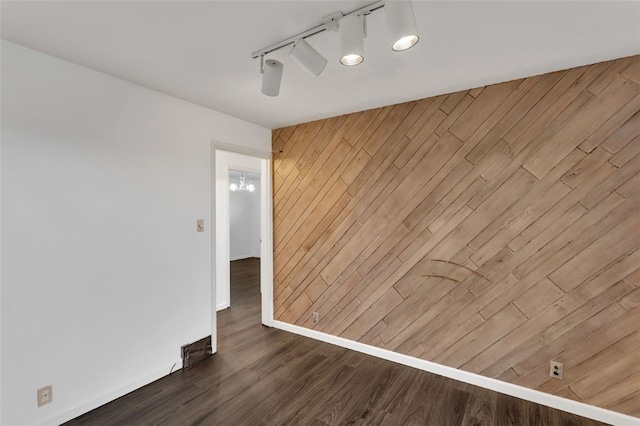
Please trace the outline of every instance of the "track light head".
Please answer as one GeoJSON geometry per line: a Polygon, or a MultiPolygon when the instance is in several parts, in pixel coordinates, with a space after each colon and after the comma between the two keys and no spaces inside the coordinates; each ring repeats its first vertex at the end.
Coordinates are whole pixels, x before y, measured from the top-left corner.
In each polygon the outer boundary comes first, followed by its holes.
{"type": "Polygon", "coordinates": [[[364,41],[363,43],[364,33],[363,20],[362,16],[354,15],[348,15],[340,20],[339,25],[340,51],[341,52],[340,63],[346,66],[350,66],[357,65],[363,62],[364,58],[364,41]]]}
{"type": "Polygon", "coordinates": [[[322,73],[328,61],[308,43],[305,39],[325,31],[338,31],[340,42],[340,63],[346,66],[358,65],[364,61],[364,39],[366,35],[366,17],[377,10],[384,9],[394,51],[401,51],[409,49],[419,41],[411,0],[379,0],[346,14],[339,12],[326,16],[322,19],[322,24],[259,50],[250,55],[255,59],[260,58],[261,64],[260,70],[263,74],[262,92],[269,96],[278,96],[283,72],[283,64],[275,60],[265,60],[265,55],[293,44],[289,56],[315,77],[322,73]]]}
{"type": "Polygon", "coordinates": [[[390,0],[385,3],[384,9],[387,23],[392,42],[392,50],[397,51],[401,51],[409,49],[419,42],[419,38],[415,22],[415,19],[411,2],[408,0],[390,0]]]}
{"type": "Polygon", "coordinates": [[[276,60],[268,59],[264,61],[264,66],[262,70],[263,74],[262,86],[261,90],[263,94],[273,97],[278,96],[283,72],[283,64],[276,60]]]}
{"type": "Polygon", "coordinates": [[[289,56],[313,76],[316,77],[323,71],[327,63],[327,59],[325,58],[319,53],[305,40],[301,38],[301,39],[295,41],[292,49],[289,54],[289,56]]]}

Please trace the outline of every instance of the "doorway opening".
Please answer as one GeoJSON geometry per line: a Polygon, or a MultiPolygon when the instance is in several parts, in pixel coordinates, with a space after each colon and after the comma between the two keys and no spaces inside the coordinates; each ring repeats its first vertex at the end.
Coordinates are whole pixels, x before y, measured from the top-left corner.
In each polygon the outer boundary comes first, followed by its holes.
{"type": "MultiPolygon", "coordinates": [[[[247,293],[259,295],[259,290],[255,293],[250,290],[258,290],[260,285],[260,232],[261,228],[260,217],[260,186],[261,174],[242,170],[229,170],[229,232],[230,254],[229,307],[236,306],[238,302],[245,302],[247,293]],[[257,287],[255,289],[245,288],[249,285],[257,287]]],[[[253,303],[257,302],[256,298],[251,298],[253,303]]],[[[260,308],[259,301],[255,307],[260,308]]]]}
{"type": "Polygon", "coordinates": [[[271,188],[272,182],[270,153],[254,152],[247,150],[240,152],[234,152],[214,142],[212,152],[213,183],[214,193],[212,199],[212,223],[215,223],[212,238],[213,267],[212,274],[212,346],[215,353],[216,343],[217,311],[228,308],[231,303],[230,280],[230,263],[233,256],[241,256],[258,252],[260,267],[261,317],[263,325],[273,326],[273,276],[272,209],[271,188]],[[255,219],[259,224],[258,240],[252,249],[250,241],[246,246],[235,241],[232,250],[231,229],[232,220],[237,221],[236,209],[232,212],[231,200],[238,194],[231,195],[230,183],[240,183],[234,179],[244,173],[245,177],[251,176],[259,200],[245,200],[248,204],[253,203],[259,210],[259,218],[255,219]],[[243,246],[248,250],[244,254],[239,251],[243,246]]]}

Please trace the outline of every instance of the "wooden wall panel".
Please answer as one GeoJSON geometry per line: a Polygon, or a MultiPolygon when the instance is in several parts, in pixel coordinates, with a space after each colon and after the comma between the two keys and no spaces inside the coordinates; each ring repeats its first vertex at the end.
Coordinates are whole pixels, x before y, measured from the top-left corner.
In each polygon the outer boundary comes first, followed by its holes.
{"type": "Polygon", "coordinates": [[[636,56],[275,130],[273,134],[274,158],[275,301],[276,319],[640,417],[640,165],[640,56],[636,56]],[[565,380],[549,378],[549,360],[565,363],[565,380]],[[320,324],[313,325],[312,312],[320,312],[320,324]]]}

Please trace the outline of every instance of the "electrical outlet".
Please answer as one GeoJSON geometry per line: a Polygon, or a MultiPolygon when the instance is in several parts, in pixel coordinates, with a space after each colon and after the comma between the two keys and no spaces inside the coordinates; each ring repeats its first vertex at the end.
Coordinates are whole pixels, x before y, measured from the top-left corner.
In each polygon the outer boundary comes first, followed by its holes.
{"type": "Polygon", "coordinates": [[[314,324],[318,324],[319,322],[319,313],[317,312],[313,312],[313,320],[314,324]]]}
{"type": "Polygon", "coordinates": [[[51,403],[53,399],[52,386],[53,385],[49,385],[44,387],[37,390],[37,403],[38,407],[51,403]]]}
{"type": "Polygon", "coordinates": [[[563,364],[558,362],[551,361],[550,364],[550,377],[562,380],[563,378],[563,364]]]}

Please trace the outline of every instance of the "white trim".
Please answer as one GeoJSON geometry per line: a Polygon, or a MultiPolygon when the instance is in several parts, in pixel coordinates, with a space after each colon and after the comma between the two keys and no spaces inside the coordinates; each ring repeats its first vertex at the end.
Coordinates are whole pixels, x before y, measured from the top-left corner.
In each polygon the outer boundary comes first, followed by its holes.
{"type": "Polygon", "coordinates": [[[211,353],[218,353],[218,311],[217,304],[218,298],[216,288],[216,275],[217,271],[216,264],[216,237],[217,235],[216,226],[216,153],[215,142],[211,141],[209,148],[209,156],[210,162],[209,166],[210,184],[211,210],[211,217],[209,229],[211,236],[211,249],[210,254],[211,258],[209,270],[211,274],[211,353]]]}
{"type": "Polygon", "coordinates": [[[261,182],[261,243],[260,247],[261,269],[260,275],[261,289],[262,319],[262,324],[269,327],[273,327],[274,311],[273,305],[274,295],[273,272],[273,218],[272,166],[271,158],[262,159],[261,170],[262,177],[261,182]]]}
{"type": "Polygon", "coordinates": [[[217,292],[217,283],[227,283],[222,288],[220,300],[211,302],[216,311],[211,314],[215,316],[217,311],[228,308],[230,304],[229,285],[230,278],[229,265],[230,260],[229,239],[229,225],[228,208],[229,204],[228,183],[230,169],[256,173],[261,174],[260,232],[261,236],[260,255],[260,275],[262,315],[263,325],[270,326],[273,318],[273,248],[272,192],[271,153],[247,148],[240,148],[211,140],[214,163],[213,171],[214,181],[213,186],[218,189],[214,192],[214,204],[212,208],[212,225],[216,229],[212,244],[212,256],[215,267],[212,276],[212,292],[217,292]],[[247,161],[241,156],[249,156],[260,162],[256,169],[247,166],[247,161]],[[218,159],[214,152],[226,152],[230,156],[222,155],[218,159]]]}
{"type": "Polygon", "coordinates": [[[214,140],[211,140],[212,144],[214,150],[218,149],[230,152],[247,155],[255,157],[262,159],[267,159],[271,158],[271,152],[232,144],[230,144],[214,140]]]}
{"type": "Polygon", "coordinates": [[[486,377],[473,373],[435,363],[384,349],[283,322],[274,320],[272,326],[279,329],[356,351],[456,380],[550,407],[602,422],[619,426],[640,426],[640,419],[612,411],[513,384],[486,377]]]}
{"type": "MultiPolygon", "coordinates": [[[[2,414],[3,412],[2,405],[3,407],[2,388],[2,373],[3,369],[2,358],[2,341],[2,337],[3,333],[0,333],[0,426],[3,422],[2,414]]],[[[1,220],[2,214],[2,207],[1,209],[2,202],[1,189],[3,186],[1,185],[2,177],[1,179],[2,173],[0,173],[0,241],[2,241],[1,234],[2,236],[2,223],[5,223],[1,220]]],[[[2,330],[2,317],[1,313],[2,309],[2,274],[0,274],[0,330],[2,330]]],[[[0,272],[2,269],[2,250],[0,247],[0,272]]],[[[2,146],[2,142],[0,137],[0,159],[1,161],[2,146]]],[[[2,102],[0,102],[0,117],[2,117],[1,112],[1,106],[2,102]]]]}
{"type": "Polygon", "coordinates": [[[176,368],[173,364],[148,375],[134,379],[122,386],[108,390],[97,397],[83,401],[72,407],[53,415],[47,419],[43,420],[36,425],[40,426],[59,425],[73,419],[125,395],[164,377],[169,375],[170,371],[176,372],[182,367],[182,359],[175,362],[176,368]]]}
{"type": "Polygon", "coordinates": [[[239,260],[248,259],[252,257],[254,257],[250,255],[246,254],[244,255],[230,256],[230,261],[234,261],[239,260]]]}
{"type": "Polygon", "coordinates": [[[229,182],[229,168],[228,161],[223,153],[214,147],[215,153],[215,165],[214,169],[215,181],[215,202],[212,214],[214,217],[212,221],[216,230],[215,238],[212,242],[212,250],[215,267],[215,282],[212,291],[217,294],[216,304],[211,305],[216,306],[216,310],[220,310],[229,307],[230,301],[230,293],[229,289],[230,275],[229,263],[230,259],[229,212],[229,195],[227,190],[229,182]]]}
{"type": "Polygon", "coordinates": [[[260,258],[260,254],[246,254],[248,255],[244,255],[232,256],[230,257],[230,261],[243,260],[243,259],[260,258]]]}

